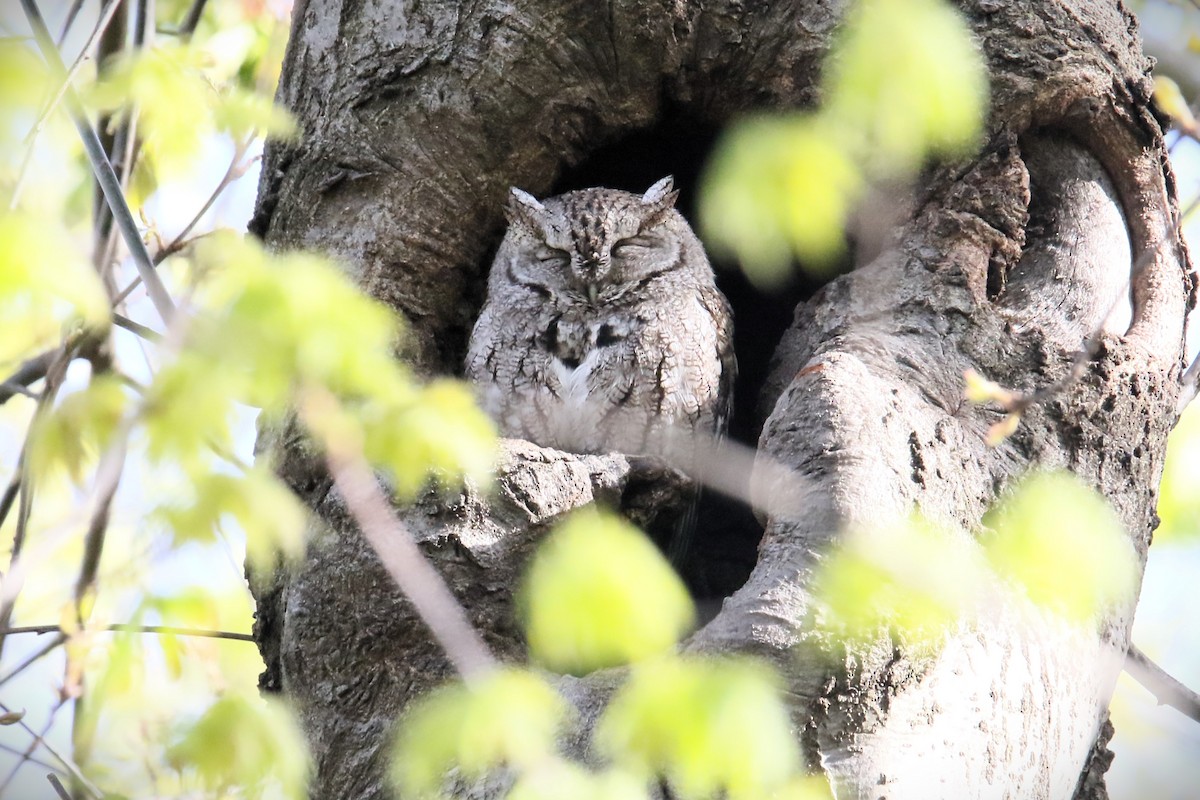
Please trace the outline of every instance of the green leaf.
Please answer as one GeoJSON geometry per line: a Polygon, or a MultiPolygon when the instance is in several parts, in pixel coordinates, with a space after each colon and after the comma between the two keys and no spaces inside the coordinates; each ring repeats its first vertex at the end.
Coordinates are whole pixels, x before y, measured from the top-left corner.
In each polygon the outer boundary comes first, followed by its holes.
{"type": "Polygon", "coordinates": [[[825,111],[844,137],[860,140],[855,150],[861,159],[870,159],[872,172],[881,176],[911,177],[929,154],[963,155],[975,147],[981,134],[987,105],[987,72],[983,57],[959,13],[942,0],[860,0],[851,8],[827,68],[823,91],[827,104],[825,111]]]}
{"type": "Polygon", "coordinates": [[[885,629],[913,643],[936,643],[950,627],[976,608],[979,590],[993,576],[975,541],[964,532],[944,530],[913,516],[885,526],[855,528],[847,533],[824,561],[814,581],[814,594],[819,601],[818,624],[843,636],[867,641],[885,629]]]}
{"type": "Polygon", "coordinates": [[[507,800],[560,800],[565,797],[574,800],[650,800],[650,793],[646,781],[618,769],[611,769],[600,772],[593,772],[580,765],[559,759],[550,759],[520,774],[507,796],[507,800]]]}
{"type": "Polygon", "coordinates": [[[66,470],[77,483],[81,480],[84,468],[109,444],[124,415],[128,402],[125,390],[117,376],[101,375],[93,379],[86,388],[68,395],[51,411],[36,421],[32,432],[31,465],[35,473],[43,476],[56,469],[66,470]]]}
{"type": "Polygon", "coordinates": [[[616,515],[591,509],[575,513],[552,534],[533,559],[520,600],[532,657],[556,671],[580,674],[603,667],[632,662],[669,651],[694,623],[694,609],[685,586],[645,535],[616,515]]]}
{"type": "Polygon", "coordinates": [[[1131,608],[1137,592],[1140,560],[1121,524],[1106,501],[1074,477],[1064,473],[1038,473],[1023,480],[1011,497],[985,516],[985,522],[993,531],[983,539],[990,561],[997,572],[1036,604],[1079,623],[1090,622],[1114,606],[1131,608]]]}
{"type": "Polygon", "coordinates": [[[18,37],[0,37],[0,118],[5,124],[0,126],[1,136],[8,135],[9,116],[19,110],[30,111],[42,104],[53,87],[53,82],[48,70],[27,39],[18,37]]]}
{"type": "Polygon", "coordinates": [[[101,328],[109,324],[110,314],[106,293],[83,252],[60,222],[49,217],[21,211],[0,211],[0,369],[5,367],[60,338],[65,324],[101,328]]]}
{"type": "Polygon", "coordinates": [[[403,392],[387,393],[363,404],[359,411],[365,438],[365,453],[372,463],[385,469],[393,481],[395,492],[400,499],[411,499],[428,481],[431,472],[442,481],[464,475],[480,487],[490,484],[495,462],[495,429],[491,420],[479,409],[469,388],[460,381],[443,379],[432,382],[407,398],[403,392]]]}
{"type": "Polygon", "coordinates": [[[555,751],[555,737],[565,718],[566,706],[561,697],[540,678],[530,672],[506,668],[492,673],[469,685],[452,684],[437,690],[415,702],[401,722],[393,760],[392,779],[402,796],[423,796],[437,793],[448,770],[457,766],[468,778],[476,778],[495,768],[507,766],[520,770],[550,757],[555,751]]]}
{"type": "Polygon", "coordinates": [[[619,690],[599,722],[596,735],[599,746],[616,763],[642,774],[667,776],[680,797],[703,798],[725,795],[731,798],[763,797],[783,788],[799,776],[800,760],[787,710],[781,701],[777,679],[765,666],[745,660],[718,661],[668,658],[635,667],[628,683],[619,690]]]}
{"type": "Polygon", "coordinates": [[[796,257],[808,268],[820,271],[843,253],[845,246],[843,231],[851,209],[863,190],[864,179],[859,165],[841,133],[821,119],[807,114],[782,117],[756,117],[736,125],[721,141],[702,183],[700,218],[707,242],[719,253],[735,254],[752,281],[769,287],[786,279],[791,258],[796,257]]]}
{"type": "Polygon", "coordinates": [[[295,130],[294,122],[285,110],[272,108],[269,98],[258,98],[238,87],[216,85],[207,73],[213,63],[212,56],[194,43],[161,41],[153,47],[123,54],[105,66],[99,81],[85,93],[86,99],[97,109],[110,112],[136,107],[139,117],[139,133],[143,138],[143,147],[160,172],[167,174],[189,170],[205,138],[220,130],[241,139],[256,129],[274,135],[291,135],[295,130]]]}
{"type": "Polygon", "coordinates": [[[273,564],[277,553],[293,559],[302,553],[307,516],[305,509],[286,487],[264,467],[256,466],[239,476],[209,471],[197,471],[191,475],[191,497],[160,508],[154,513],[171,528],[176,545],[188,541],[211,542],[224,518],[232,518],[242,527],[246,537],[247,559],[251,565],[263,566],[273,564]]]}
{"type": "Polygon", "coordinates": [[[1161,524],[1154,534],[1155,542],[1193,540],[1200,535],[1200,404],[1191,404],[1184,412],[1168,440],[1166,458],[1159,493],[1157,511],[1161,524]]]}
{"type": "Polygon", "coordinates": [[[196,723],[186,730],[168,752],[168,757],[177,768],[194,770],[207,788],[220,791],[239,790],[249,797],[262,797],[270,784],[276,786],[285,797],[300,799],[306,796],[306,785],[309,767],[306,744],[292,715],[284,704],[275,700],[229,694],[215,702],[196,723]]]}
{"type": "Polygon", "coordinates": [[[211,237],[197,248],[196,268],[201,287],[197,297],[205,311],[189,338],[189,347],[209,370],[217,370],[239,400],[261,407],[269,414],[283,414],[304,387],[321,387],[341,400],[342,430],[358,429],[369,461],[390,473],[397,495],[408,500],[427,484],[432,472],[445,483],[465,477],[483,485],[490,479],[495,457],[495,429],[489,419],[477,408],[468,389],[460,382],[441,379],[421,387],[394,355],[401,325],[389,309],[363,294],[328,260],[305,254],[270,255],[249,240],[224,235],[211,237]]]}

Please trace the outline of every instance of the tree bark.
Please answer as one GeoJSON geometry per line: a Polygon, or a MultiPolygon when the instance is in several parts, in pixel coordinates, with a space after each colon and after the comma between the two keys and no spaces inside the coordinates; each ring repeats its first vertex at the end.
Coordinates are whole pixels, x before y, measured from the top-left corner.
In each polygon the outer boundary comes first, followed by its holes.
{"type": "MultiPolygon", "coordinates": [[[[1184,313],[1193,300],[1188,258],[1175,226],[1174,185],[1133,16],[1107,0],[1028,1],[966,0],[960,4],[989,63],[993,100],[986,144],[974,159],[931,171],[880,253],[800,304],[783,336],[739,342],[739,359],[774,352],[771,368],[748,387],[766,413],[758,448],[803,477],[784,513],[768,519],[750,578],[683,647],[701,653],[752,653],[772,661],[785,674],[799,742],[811,768],[827,773],[842,797],[1103,797],[1107,704],[1128,643],[1133,602],[1090,631],[1067,625],[1047,613],[1006,607],[952,634],[936,656],[918,656],[888,642],[853,649],[810,626],[810,580],[824,552],[848,526],[888,521],[916,509],[935,521],[978,531],[983,512],[1030,468],[1066,468],[1100,490],[1114,506],[1144,567],[1167,434],[1176,418],[1184,313]],[[1077,379],[1026,412],[1015,435],[993,449],[983,439],[1001,413],[962,401],[963,371],[970,368],[1014,390],[1035,391],[1069,375],[1086,338],[1100,329],[1099,348],[1077,379]]],[[[253,230],[275,247],[312,247],[339,257],[367,290],[403,313],[411,328],[405,355],[425,374],[458,374],[491,254],[503,230],[502,198],[511,184],[542,196],[583,181],[636,189],[673,170],[686,190],[713,133],[746,110],[802,108],[816,101],[818,69],[844,7],[828,2],[523,2],[422,3],[385,0],[298,0],[279,96],[305,127],[300,143],[268,147],[253,230]]],[[[256,587],[266,689],[280,689],[297,701],[316,760],[314,798],[384,797],[387,733],[408,702],[451,674],[445,659],[362,540],[299,435],[269,431],[263,445],[283,448],[281,472],[316,511],[313,540],[303,564],[256,587]]],[[[562,514],[599,498],[634,510],[653,507],[645,465],[624,456],[576,456],[507,441],[494,494],[421,502],[402,515],[500,659],[524,657],[510,593],[529,554],[562,514]]],[[[582,713],[572,740],[581,749],[614,679],[610,673],[560,684],[582,713]]]]}

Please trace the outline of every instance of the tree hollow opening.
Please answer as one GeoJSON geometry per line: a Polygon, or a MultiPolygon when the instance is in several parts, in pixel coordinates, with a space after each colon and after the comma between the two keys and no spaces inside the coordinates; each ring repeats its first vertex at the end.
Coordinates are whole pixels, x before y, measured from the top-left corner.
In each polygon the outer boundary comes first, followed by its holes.
{"type": "MultiPolygon", "coordinates": [[[[672,175],[680,194],[677,208],[704,239],[696,211],[706,164],[721,134],[721,127],[668,108],[653,125],[627,134],[599,148],[578,163],[565,168],[549,194],[599,186],[641,193],[665,175],[672,175]]],[[[769,375],[771,359],[782,336],[792,322],[795,308],[828,282],[828,277],[815,278],[796,267],[782,286],[768,291],[752,284],[737,263],[712,257],[717,283],[734,310],[734,347],[739,365],[728,436],[733,441],[754,449],[761,427],[759,395],[769,375]]],[[[756,561],[762,527],[744,502],[709,491],[701,497],[691,555],[682,572],[693,593],[701,600],[725,598],[745,583],[756,561]]],[[[640,486],[631,494],[642,495],[640,486]]]]}

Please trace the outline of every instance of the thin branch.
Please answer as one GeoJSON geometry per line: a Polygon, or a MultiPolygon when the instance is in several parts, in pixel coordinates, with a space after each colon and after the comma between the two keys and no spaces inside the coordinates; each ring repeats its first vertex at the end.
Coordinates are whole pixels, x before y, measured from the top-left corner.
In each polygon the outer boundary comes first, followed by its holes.
{"type": "MultiPolygon", "coordinates": [[[[249,642],[253,642],[255,638],[250,634],[172,626],[142,625],[119,623],[105,626],[102,630],[110,632],[126,632],[208,638],[215,638],[249,642]]],[[[17,626],[4,629],[3,634],[30,634],[65,633],[60,625],[35,625],[33,626],[17,626]]]]}
{"type": "MultiPolygon", "coordinates": [[[[59,767],[35,757],[29,757],[28,762],[46,769],[52,770],[66,774],[64,770],[59,767]]],[[[0,742],[0,751],[6,752],[16,755],[22,755],[22,750],[0,742]]]]}
{"type": "Polygon", "coordinates": [[[121,314],[115,313],[112,315],[114,324],[136,335],[145,340],[155,343],[161,342],[163,335],[148,327],[136,322],[121,314]]]}
{"type": "MultiPolygon", "coordinates": [[[[400,589],[409,600],[465,681],[469,683],[495,669],[495,662],[482,639],[469,622],[463,609],[440,575],[420,550],[411,533],[394,514],[372,471],[359,453],[325,440],[326,458],[334,483],[363,535],[400,589]]],[[[301,414],[312,431],[318,432],[327,413],[336,407],[337,400],[323,390],[313,389],[303,398],[301,414]]]]}
{"type": "MultiPolygon", "coordinates": [[[[26,536],[26,528],[31,511],[32,477],[27,456],[29,449],[29,438],[36,425],[37,420],[49,410],[65,376],[67,366],[72,359],[73,346],[65,343],[56,354],[46,373],[46,384],[34,413],[34,423],[30,425],[18,459],[17,481],[18,515],[9,560],[8,569],[4,572],[5,580],[0,586],[0,630],[8,626],[20,588],[20,581],[13,576],[19,563],[26,536]]],[[[5,517],[11,505],[11,500],[2,506],[5,517]]],[[[0,632],[0,653],[3,653],[4,637],[0,632]]],[[[8,497],[7,490],[4,499],[8,497]]]]}
{"type": "Polygon", "coordinates": [[[176,32],[180,37],[189,38],[194,32],[199,23],[208,0],[194,0],[184,19],[180,24],[176,32]]]}
{"type": "MultiPolygon", "coordinates": [[[[64,81],[60,82],[54,95],[44,106],[38,118],[26,136],[24,142],[25,150],[10,197],[9,206],[10,210],[15,209],[22,191],[38,138],[48,119],[62,99],[82,64],[94,47],[97,40],[106,30],[122,0],[110,0],[103,9],[93,31],[68,70],[64,81]]],[[[58,46],[61,47],[74,16],[83,0],[77,0],[65,24],[58,46]]]]}
{"type": "MultiPolygon", "coordinates": [[[[23,720],[16,723],[29,734],[37,738],[40,745],[47,753],[60,763],[71,776],[90,795],[100,800],[106,795],[100,789],[85,776],[79,766],[71,759],[58,752],[50,743],[40,736],[23,720]]],[[[0,703],[0,709],[11,712],[11,708],[3,703],[0,703]]]]}
{"type": "MultiPolygon", "coordinates": [[[[225,173],[200,209],[186,225],[179,234],[174,237],[170,243],[158,249],[153,257],[153,263],[156,268],[167,258],[183,249],[188,243],[187,237],[229,185],[242,177],[257,158],[243,164],[239,163],[249,148],[250,139],[236,145],[235,152],[225,173]]],[[[121,302],[143,282],[139,274],[112,299],[114,305],[121,302]]]]}
{"type": "MultiPolygon", "coordinates": [[[[100,185],[113,216],[122,233],[138,271],[146,285],[151,300],[163,321],[169,324],[174,314],[174,304],[155,271],[132,214],[120,190],[120,184],[109,160],[74,90],[68,87],[65,96],[67,107],[80,135],[97,180],[100,185]]],[[[22,6],[33,30],[44,59],[58,80],[66,80],[66,70],[49,34],[34,0],[21,0],[22,6]]]]}
{"type": "Polygon", "coordinates": [[[58,777],[53,773],[47,774],[47,779],[50,783],[61,800],[71,800],[70,795],[65,788],[58,777]]]}
{"type": "Polygon", "coordinates": [[[67,637],[63,633],[55,636],[41,648],[29,656],[22,662],[13,668],[7,673],[0,677],[0,687],[61,645],[66,641],[67,637]]]}
{"type": "Polygon", "coordinates": [[[1200,722],[1200,695],[1193,691],[1169,674],[1131,643],[1126,657],[1125,671],[1153,694],[1160,705],[1168,705],[1178,710],[1195,721],[1200,722]]]}
{"type": "Polygon", "coordinates": [[[27,763],[31,763],[34,752],[43,741],[53,724],[57,713],[63,706],[60,700],[51,710],[40,732],[34,735],[32,741],[22,753],[6,777],[0,784],[0,796],[4,795],[7,788],[17,776],[23,766],[27,763]]]}
{"type": "Polygon", "coordinates": [[[0,386],[0,406],[17,392],[8,387],[13,386],[27,387],[46,376],[47,371],[60,351],[61,347],[54,348],[32,357],[23,362],[0,386]]]}
{"type": "Polygon", "coordinates": [[[109,522],[112,502],[119,484],[126,457],[126,441],[129,431],[128,421],[122,432],[106,450],[97,471],[96,491],[97,501],[84,538],[84,552],[74,593],[77,619],[82,623],[84,618],[83,607],[85,598],[94,588],[109,522]]]}
{"type": "MultiPolygon", "coordinates": [[[[65,42],[67,36],[78,14],[82,7],[84,0],[73,0],[71,7],[69,8],[61,31],[57,41],[57,46],[61,48],[65,42]]],[[[115,0],[118,4],[121,0],[115,0]]]]}

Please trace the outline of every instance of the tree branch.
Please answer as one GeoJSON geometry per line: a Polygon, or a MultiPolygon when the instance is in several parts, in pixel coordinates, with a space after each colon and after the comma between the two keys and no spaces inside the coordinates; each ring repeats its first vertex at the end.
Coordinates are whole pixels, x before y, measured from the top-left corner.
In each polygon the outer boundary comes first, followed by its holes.
{"type": "MultiPolygon", "coordinates": [[[[410,531],[395,517],[370,468],[358,453],[345,446],[335,447],[328,437],[320,437],[326,451],[326,461],[335,485],[363,535],[400,589],[413,605],[464,680],[469,683],[493,670],[496,664],[485,643],[469,622],[462,607],[439,573],[420,551],[410,531]]],[[[320,421],[335,408],[336,400],[322,391],[311,389],[301,403],[301,414],[309,428],[315,432],[323,430],[320,421]]]]}
{"type": "Polygon", "coordinates": [[[1160,705],[1168,705],[1178,710],[1195,721],[1200,722],[1200,695],[1193,691],[1169,674],[1135,646],[1131,644],[1126,657],[1125,671],[1145,688],[1153,694],[1160,705]]]}
{"type": "MultiPolygon", "coordinates": [[[[74,90],[68,87],[65,96],[68,109],[82,140],[94,173],[116,222],[120,229],[140,275],[145,283],[151,300],[163,321],[169,324],[174,314],[174,304],[155,271],[149,255],[128,205],[122,195],[118,178],[74,90]]],[[[33,30],[44,59],[58,80],[66,81],[66,69],[51,39],[34,0],[21,0],[22,6],[33,30]]]]}
{"type": "MultiPolygon", "coordinates": [[[[173,626],[143,625],[117,623],[105,626],[103,630],[111,632],[130,632],[139,633],[225,639],[239,641],[254,642],[251,634],[173,626]]],[[[17,626],[8,628],[0,632],[4,634],[28,634],[65,633],[60,625],[35,625],[33,626],[17,626]]]]}
{"type": "MultiPolygon", "coordinates": [[[[109,0],[103,9],[93,31],[68,70],[64,81],[60,82],[57,91],[46,104],[25,138],[25,150],[9,201],[10,210],[15,209],[22,191],[37,140],[48,118],[58,106],[75,75],[100,36],[104,33],[112,19],[114,13],[121,4],[121,0],[109,0]]],[[[82,0],[76,1],[65,23],[59,46],[66,35],[76,12],[82,4],[82,0]]]]}

